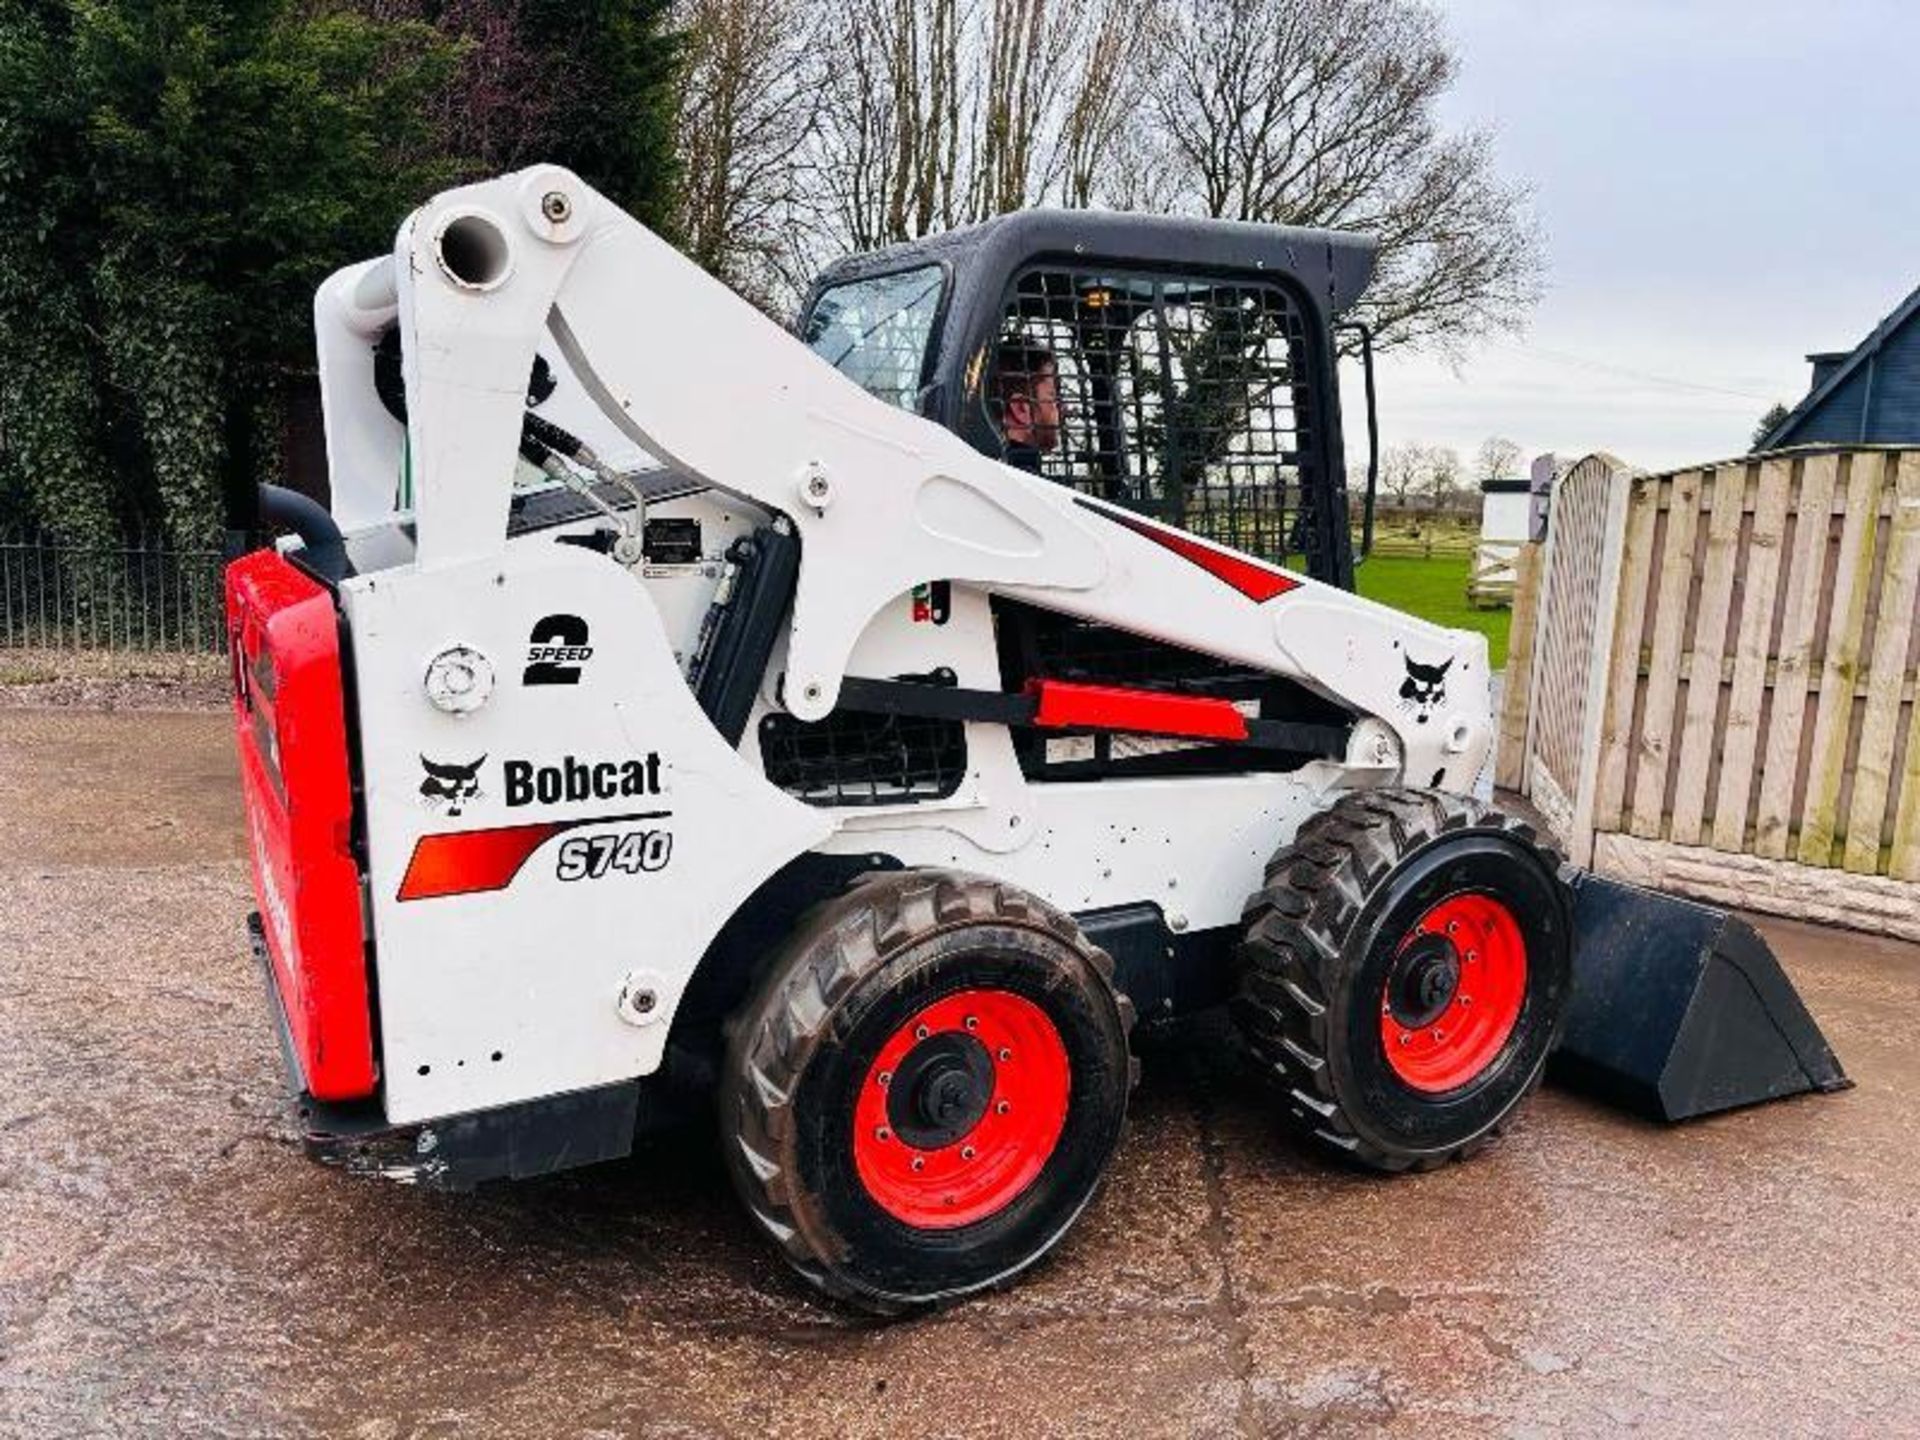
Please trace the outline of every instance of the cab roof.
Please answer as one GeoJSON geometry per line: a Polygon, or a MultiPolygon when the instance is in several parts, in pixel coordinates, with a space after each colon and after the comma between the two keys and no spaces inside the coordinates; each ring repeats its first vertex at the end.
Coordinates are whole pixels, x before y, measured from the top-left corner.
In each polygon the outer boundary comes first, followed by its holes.
{"type": "Polygon", "coordinates": [[[836,262],[817,277],[806,310],[823,290],[852,281],[937,263],[950,268],[952,296],[976,300],[982,287],[992,291],[985,303],[998,307],[1006,278],[1026,264],[1050,259],[1225,275],[1276,274],[1292,277],[1329,323],[1358,300],[1372,277],[1379,247],[1372,237],[1346,231],[1102,211],[1043,208],[1020,211],[922,239],[897,244],[836,262]]]}

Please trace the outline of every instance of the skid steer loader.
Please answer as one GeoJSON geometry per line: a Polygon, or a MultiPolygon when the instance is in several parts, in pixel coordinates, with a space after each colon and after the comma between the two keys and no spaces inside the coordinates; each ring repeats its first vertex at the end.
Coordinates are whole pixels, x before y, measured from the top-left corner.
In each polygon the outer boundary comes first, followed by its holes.
{"type": "Polygon", "coordinates": [[[292,534],[229,569],[234,704],[259,909],[253,927],[312,1151],[354,1168],[453,1189],[623,1156],[645,1126],[713,1108],[746,1207],[796,1268],[826,1292],[887,1313],[1002,1283],[1050,1251],[1089,1202],[1122,1136],[1136,1021],[1227,1004],[1283,1120],[1355,1163],[1389,1171],[1430,1168],[1480,1148],[1534,1088],[1557,1045],[1576,1074],[1670,1118],[1845,1081],[1765,946],[1732,917],[1567,872],[1535,832],[1474,796],[1492,740],[1486,643],[1357,598],[1333,334],[1369,280],[1374,248],[1357,235],[1104,214],[1030,212],[842,263],[819,279],[795,336],[775,326],[567,171],[544,166],[442,194],[403,222],[393,254],[334,275],[315,301],[332,504],[267,490],[265,518],[292,534]]]}

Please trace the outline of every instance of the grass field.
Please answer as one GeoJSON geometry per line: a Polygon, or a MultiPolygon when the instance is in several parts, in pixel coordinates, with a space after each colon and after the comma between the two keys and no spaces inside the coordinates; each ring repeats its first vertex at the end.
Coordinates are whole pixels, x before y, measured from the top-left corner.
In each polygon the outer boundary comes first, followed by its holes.
{"type": "Polygon", "coordinates": [[[1376,553],[1356,566],[1358,593],[1444,626],[1480,631],[1488,637],[1492,669],[1504,669],[1511,612],[1507,609],[1476,609],[1468,604],[1465,593],[1471,562],[1470,554],[1436,554],[1431,558],[1404,558],[1376,553]]]}

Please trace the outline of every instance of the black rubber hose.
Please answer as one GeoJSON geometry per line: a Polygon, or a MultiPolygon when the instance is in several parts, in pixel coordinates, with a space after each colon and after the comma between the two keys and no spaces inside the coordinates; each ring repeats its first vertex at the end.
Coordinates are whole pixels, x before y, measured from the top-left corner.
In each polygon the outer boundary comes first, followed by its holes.
{"type": "Polygon", "coordinates": [[[260,516],[264,527],[291,530],[303,540],[304,548],[300,555],[301,563],[318,577],[330,583],[336,583],[348,574],[348,560],[342,534],[330,513],[309,497],[291,489],[264,483],[258,486],[260,516]]]}

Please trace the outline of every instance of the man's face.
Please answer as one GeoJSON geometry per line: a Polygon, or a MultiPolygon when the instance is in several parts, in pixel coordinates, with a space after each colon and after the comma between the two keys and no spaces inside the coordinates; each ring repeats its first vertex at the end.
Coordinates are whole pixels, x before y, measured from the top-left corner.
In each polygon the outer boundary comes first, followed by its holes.
{"type": "Polygon", "coordinates": [[[1010,444],[1025,445],[1043,452],[1051,452],[1059,447],[1061,435],[1061,422],[1057,370],[1051,364],[1036,368],[1031,374],[1013,381],[1006,398],[1004,425],[1006,439],[1010,444]]]}

